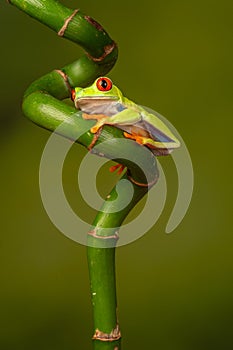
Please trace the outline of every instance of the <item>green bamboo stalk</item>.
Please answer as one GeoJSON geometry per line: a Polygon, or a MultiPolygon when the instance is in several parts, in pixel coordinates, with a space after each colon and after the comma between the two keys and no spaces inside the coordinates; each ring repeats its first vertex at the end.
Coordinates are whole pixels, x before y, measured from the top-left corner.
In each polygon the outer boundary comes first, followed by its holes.
{"type": "MultiPolygon", "coordinates": [[[[107,74],[114,65],[117,59],[117,47],[115,43],[98,23],[78,10],[72,10],[54,0],[9,0],[11,4],[48,26],[62,36],[80,45],[86,52],[84,56],[61,69],[55,70],[45,75],[31,84],[25,93],[22,107],[25,116],[41,127],[54,131],[62,124],[62,128],[59,132],[62,136],[72,139],[88,148],[93,140],[93,134],[88,131],[96,121],[84,120],[81,112],[59,100],[70,97],[70,89],[76,86],[86,86],[93,82],[98,76],[107,74]],[[76,140],[77,131],[81,136],[76,140]]],[[[140,187],[137,183],[153,183],[158,176],[155,157],[149,152],[145,152],[145,148],[140,146],[135,142],[128,142],[126,151],[121,142],[115,142],[124,137],[122,131],[114,127],[105,126],[94,148],[95,153],[117,161],[126,166],[128,170],[122,177],[131,181],[134,189],[134,195],[130,202],[124,209],[119,211],[117,202],[112,202],[117,196],[116,188],[114,187],[94,221],[92,231],[88,234],[87,241],[88,246],[87,250],[90,278],[94,325],[94,349],[115,350],[120,349],[120,334],[116,310],[117,305],[116,296],[115,263],[116,228],[119,228],[129,212],[147,192],[149,187],[140,187]],[[143,165],[141,170],[133,160],[129,160],[132,155],[136,155],[143,165]],[[123,151],[128,155],[126,158],[120,159],[123,151]],[[113,142],[104,143],[105,140],[113,142]],[[111,209],[111,213],[107,212],[111,209]]],[[[122,196],[127,196],[127,191],[123,191],[122,196]]]]}
{"type": "Polygon", "coordinates": [[[64,80],[62,76],[55,70],[43,76],[30,85],[25,94],[26,96],[35,91],[43,91],[48,93],[58,99],[63,99],[70,96],[70,87],[81,86],[86,86],[93,82],[98,76],[107,74],[115,64],[118,56],[118,51],[116,43],[112,40],[100,24],[80,11],[76,13],[59,2],[54,0],[9,0],[10,3],[29,15],[54,30],[58,35],[68,39],[81,46],[85,51],[85,55],[74,62],[62,68],[61,71],[65,73],[68,80],[68,85],[64,80]],[[65,23],[73,14],[74,16],[67,25],[63,35],[59,34],[65,23]]]}
{"type": "MultiPolygon", "coordinates": [[[[117,206],[113,208],[112,201],[116,199],[117,195],[116,189],[115,187],[107,197],[102,209],[98,214],[94,221],[93,225],[98,233],[95,237],[91,236],[88,236],[88,244],[90,245],[88,249],[88,259],[91,284],[92,301],[94,318],[94,324],[95,334],[105,338],[108,336],[104,334],[99,334],[100,329],[103,333],[110,334],[112,339],[120,337],[120,332],[118,328],[117,311],[116,289],[115,280],[115,247],[107,248],[109,244],[114,245],[113,241],[117,239],[116,227],[120,227],[125,218],[130,211],[142,197],[146,194],[148,189],[145,187],[140,187],[134,184],[134,196],[128,206],[119,212],[117,206]],[[103,242],[102,238],[107,236],[105,228],[108,228],[107,235],[110,239],[104,240],[106,247],[105,249],[99,248],[99,241],[101,241],[101,247],[103,246],[103,242]],[[109,214],[107,209],[114,209],[114,211],[109,214]]],[[[122,196],[127,196],[127,191],[122,190],[122,196]]],[[[122,179],[127,179],[127,175],[125,174],[122,179]]]]}

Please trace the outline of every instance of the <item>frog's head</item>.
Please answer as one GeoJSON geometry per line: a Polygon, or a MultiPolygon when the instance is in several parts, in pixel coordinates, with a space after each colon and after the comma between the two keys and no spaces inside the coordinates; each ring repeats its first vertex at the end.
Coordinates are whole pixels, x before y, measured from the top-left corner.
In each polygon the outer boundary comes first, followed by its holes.
{"type": "Polygon", "coordinates": [[[112,82],[109,78],[105,77],[99,77],[90,87],[84,88],[76,87],[72,92],[72,99],[75,103],[75,107],[87,113],[98,113],[98,110],[101,110],[108,105],[110,105],[113,103],[121,103],[123,100],[123,96],[121,92],[112,82]]]}

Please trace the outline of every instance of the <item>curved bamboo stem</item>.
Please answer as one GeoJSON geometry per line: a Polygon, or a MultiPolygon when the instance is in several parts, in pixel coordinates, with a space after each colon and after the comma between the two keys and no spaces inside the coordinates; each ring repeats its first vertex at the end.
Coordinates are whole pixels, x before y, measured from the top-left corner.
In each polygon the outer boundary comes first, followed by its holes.
{"type": "MultiPolygon", "coordinates": [[[[93,141],[93,135],[89,131],[95,121],[84,120],[76,109],[60,101],[70,96],[70,89],[76,86],[86,86],[93,82],[98,76],[107,74],[114,65],[117,59],[117,47],[115,43],[97,22],[77,9],[72,10],[54,0],[9,0],[11,4],[48,26],[62,36],[83,47],[87,53],[76,61],[60,69],[56,69],[32,83],[26,91],[24,96],[23,105],[24,114],[36,124],[51,131],[56,131],[58,126],[63,125],[61,136],[73,139],[87,148],[93,141]],[[77,141],[75,138],[78,130],[81,135],[77,141]]],[[[115,186],[97,216],[93,224],[93,230],[89,232],[87,240],[88,246],[87,252],[90,276],[94,322],[94,349],[100,349],[113,350],[120,349],[120,334],[116,311],[115,255],[116,232],[129,212],[147,192],[150,186],[146,186],[147,182],[152,184],[158,176],[155,157],[133,141],[128,142],[126,158],[120,156],[125,150],[121,142],[114,142],[124,137],[122,131],[113,127],[105,126],[93,150],[97,154],[117,161],[126,166],[128,170],[123,177],[131,181],[134,191],[131,201],[124,209],[120,210],[112,200],[118,196],[115,186]],[[129,159],[135,154],[142,164],[142,168],[138,167],[137,161],[129,159]],[[144,182],[144,187],[136,185],[144,182]],[[103,143],[107,140],[113,142],[103,143]]],[[[127,196],[126,190],[121,196],[127,196]]]]}

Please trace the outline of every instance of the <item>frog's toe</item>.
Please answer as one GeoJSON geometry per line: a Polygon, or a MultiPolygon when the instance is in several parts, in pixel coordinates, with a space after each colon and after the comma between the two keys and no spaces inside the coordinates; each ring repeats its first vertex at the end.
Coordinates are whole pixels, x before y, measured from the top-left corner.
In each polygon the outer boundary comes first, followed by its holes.
{"type": "Polygon", "coordinates": [[[130,139],[134,139],[133,135],[130,134],[126,132],[123,132],[123,133],[125,137],[130,139]]]}
{"type": "Polygon", "coordinates": [[[102,124],[98,124],[94,125],[90,130],[92,134],[93,133],[96,134],[102,126],[102,124]]]}
{"type": "Polygon", "coordinates": [[[96,134],[98,131],[99,129],[100,128],[95,126],[90,129],[91,133],[92,133],[96,134]]]}
{"type": "Polygon", "coordinates": [[[114,172],[117,171],[117,174],[120,175],[121,175],[125,168],[126,168],[125,166],[121,164],[116,164],[118,165],[111,166],[109,169],[110,172],[114,172]]]}

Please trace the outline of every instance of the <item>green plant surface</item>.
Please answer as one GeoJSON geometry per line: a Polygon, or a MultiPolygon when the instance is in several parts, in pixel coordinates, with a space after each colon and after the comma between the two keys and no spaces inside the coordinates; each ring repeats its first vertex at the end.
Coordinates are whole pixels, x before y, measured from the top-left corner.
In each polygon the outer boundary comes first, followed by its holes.
{"type": "MultiPolygon", "coordinates": [[[[141,104],[149,106],[166,116],[176,127],[188,146],[193,162],[195,174],[194,195],[188,213],[177,229],[170,236],[164,233],[167,221],[175,200],[177,189],[177,179],[174,165],[169,158],[160,160],[166,173],[168,188],[166,206],[159,220],[141,239],[117,250],[118,311],[122,334],[122,348],[128,350],[157,348],[163,350],[232,349],[232,270],[233,266],[232,251],[233,242],[231,216],[232,212],[232,158],[231,154],[232,104],[232,0],[183,1],[145,0],[143,4],[123,1],[99,3],[81,0],[77,2],[64,1],[67,6],[78,8],[101,22],[119,45],[119,61],[109,75],[126,96],[141,104]]],[[[11,350],[15,349],[58,350],[79,348],[91,350],[92,320],[88,273],[86,258],[86,248],[73,242],[60,234],[50,221],[42,205],[38,185],[38,167],[44,147],[50,134],[47,130],[37,127],[21,114],[21,103],[23,94],[29,83],[55,68],[63,67],[83,54],[82,49],[67,40],[60,39],[56,33],[20,12],[17,8],[1,1],[0,9],[1,37],[0,153],[1,161],[1,242],[0,246],[1,278],[0,298],[1,302],[0,339],[0,348],[11,350]]],[[[64,186],[70,202],[77,213],[83,208],[74,167],[75,162],[87,153],[85,148],[76,143],[72,148],[64,168],[64,186]]],[[[114,183],[116,177],[107,174],[106,165],[104,181],[102,175],[98,177],[98,186],[107,196],[114,183]]],[[[91,223],[97,213],[86,205],[85,212],[91,223]]],[[[141,213],[140,204],[134,214],[141,213]]]]}
{"type": "MultiPolygon", "coordinates": [[[[77,112],[75,108],[66,104],[60,100],[70,97],[72,88],[76,86],[85,86],[91,82],[98,76],[105,74],[111,69],[117,59],[117,47],[100,25],[89,16],[84,15],[78,10],[71,10],[65,7],[57,1],[51,0],[26,0],[22,1],[11,0],[10,3],[56,31],[59,36],[63,36],[80,45],[86,50],[86,54],[77,61],[61,69],[55,70],[32,83],[25,93],[22,107],[25,115],[36,124],[51,131],[55,131],[66,137],[75,141],[77,131],[83,135],[77,139],[77,141],[88,148],[95,137],[89,132],[85,132],[94,123],[82,119],[82,112],[77,112]]],[[[114,341],[113,345],[120,346],[120,340],[121,336],[117,316],[116,284],[115,279],[115,229],[120,227],[129,212],[147,192],[151,182],[158,178],[158,173],[155,158],[152,153],[148,152],[134,142],[130,143],[127,151],[129,160],[131,155],[137,154],[137,158],[142,160],[144,166],[142,170],[133,162],[119,156],[124,150],[124,145],[115,143],[101,146],[103,140],[112,140],[123,137],[122,132],[112,127],[105,127],[93,151],[98,154],[118,161],[127,167],[126,174],[122,177],[129,180],[133,179],[134,194],[131,201],[127,207],[120,211],[117,205],[112,214],[106,213],[106,209],[113,207],[112,200],[119,195],[114,187],[110,195],[111,199],[105,201],[104,205],[94,220],[93,226],[98,234],[87,237],[88,248],[87,252],[90,280],[94,322],[94,332],[93,339],[108,342],[114,341]],[[106,242],[106,246],[100,247],[100,243],[106,242]],[[145,180],[144,172],[150,176],[145,180]],[[107,234],[105,228],[109,228],[107,234]]],[[[127,190],[121,195],[127,197],[127,190]]]]}

